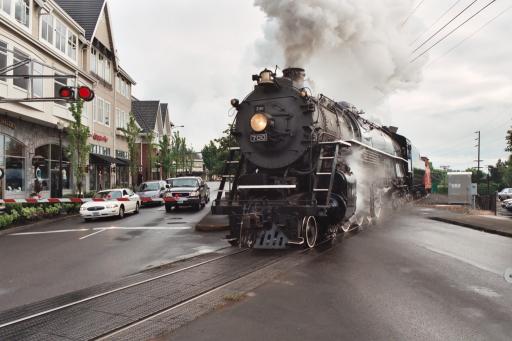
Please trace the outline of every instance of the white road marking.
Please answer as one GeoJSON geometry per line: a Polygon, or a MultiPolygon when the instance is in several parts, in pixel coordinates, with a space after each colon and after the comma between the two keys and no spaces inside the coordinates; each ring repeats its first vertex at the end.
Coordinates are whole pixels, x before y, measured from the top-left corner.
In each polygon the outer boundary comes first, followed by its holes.
{"type": "Polygon", "coordinates": [[[497,275],[502,276],[503,272],[499,271],[500,270],[490,268],[484,265],[456,255],[452,253],[427,246],[422,246],[426,249],[435,253],[450,257],[465,263],[486,271],[493,273],[497,275]]]}
{"type": "Polygon", "coordinates": [[[17,236],[38,235],[51,234],[60,233],[73,232],[96,231],[91,234],[82,237],[79,239],[84,239],[94,234],[107,230],[187,230],[192,229],[192,226],[164,226],[142,227],[123,227],[112,226],[108,227],[99,227],[90,229],[88,228],[74,229],[58,230],[44,231],[24,232],[9,234],[9,236],[17,236]]]}
{"type": "Polygon", "coordinates": [[[117,227],[114,226],[110,227],[94,228],[94,230],[185,230],[193,228],[190,226],[168,226],[170,227],[165,226],[143,227],[117,227]]]}
{"type": "Polygon", "coordinates": [[[102,232],[106,230],[105,229],[102,229],[98,230],[85,236],[80,237],[79,240],[85,239],[89,237],[102,232]]]}
{"type": "Polygon", "coordinates": [[[59,233],[72,232],[78,232],[89,231],[89,229],[85,228],[81,229],[73,229],[59,230],[45,231],[25,232],[24,232],[9,234],[9,236],[13,236],[30,235],[49,234],[59,233]]]}

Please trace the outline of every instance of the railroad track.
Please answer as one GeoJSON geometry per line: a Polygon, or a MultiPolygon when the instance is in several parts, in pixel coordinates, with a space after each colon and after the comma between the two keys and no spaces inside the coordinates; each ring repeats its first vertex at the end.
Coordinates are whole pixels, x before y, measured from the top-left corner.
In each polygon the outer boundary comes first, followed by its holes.
{"type": "Polygon", "coordinates": [[[263,251],[244,249],[232,252],[171,271],[165,271],[157,275],[81,298],[40,310],[26,311],[23,316],[14,315],[9,320],[9,312],[0,313],[0,339],[1,340],[52,340],[58,337],[76,340],[101,340],[106,339],[168,312],[172,311],[223,288],[251,273],[265,268],[288,256],[294,256],[309,252],[309,250],[275,251],[263,251]]]}
{"type": "MultiPolygon", "coordinates": [[[[274,264],[286,257],[295,257],[312,251],[308,249],[298,250],[297,249],[272,251],[268,250],[234,249],[218,256],[214,255],[204,260],[194,260],[190,265],[186,264],[175,270],[163,270],[153,274],[133,278],[130,282],[104,287],[93,292],[84,293],[80,292],[68,294],[23,307],[0,312],[0,340],[53,340],[57,338],[79,340],[105,340],[164,314],[171,312],[226,287],[252,273],[261,270],[274,264]]],[[[332,240],[328,239],[317,245],[317,249],[329,244],[332,240]]],[[[344,233],[343,238],[351,237],[351,233],[344,233]]]]}

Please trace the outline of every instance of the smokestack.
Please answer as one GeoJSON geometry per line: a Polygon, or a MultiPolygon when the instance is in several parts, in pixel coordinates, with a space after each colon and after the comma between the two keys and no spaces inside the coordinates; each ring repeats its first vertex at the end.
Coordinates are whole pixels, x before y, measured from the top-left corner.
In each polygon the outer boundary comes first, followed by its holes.
{"type": "Polygon", "coordinates": [[[290,67],[283,70],[283,77],[291,79],[294,87],[300,89],[304,88],[305,74],[305,70],[301,68],[295,67],[290,67]]]}

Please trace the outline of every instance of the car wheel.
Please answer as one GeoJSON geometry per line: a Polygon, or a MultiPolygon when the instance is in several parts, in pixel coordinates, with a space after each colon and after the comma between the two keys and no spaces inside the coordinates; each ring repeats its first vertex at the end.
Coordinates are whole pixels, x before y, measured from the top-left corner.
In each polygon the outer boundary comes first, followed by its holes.
{"type": "Polygon", "coordinates": [[[136,204],[136,207],[134,213],[137,214],[139,213],[140,206],[138,201],[136,204]]]}
{"type": "Polygon", "coordinates": [[[202,208],[201,204],[194,204],[193,207],[194,211],[198,211],[202,208]]]}
{"type": "Polygon", "coordinates": [[[165,209],[167,213],[171,213],[172,211],[172,207],[171,206],[167,206],[166,204],[165,209]]]}
{"type": "Polygon", "coordinates": [[[89,222],[91,221],[91,218],[84,218],[84,222],[88,223],[89,222]]]}
{"type": "Polygon", "coordinates": [[[119,219],[123,219],[124,217],[125,211],[124,206],[121,206],[119,209],[118,217],[119,219]]]}

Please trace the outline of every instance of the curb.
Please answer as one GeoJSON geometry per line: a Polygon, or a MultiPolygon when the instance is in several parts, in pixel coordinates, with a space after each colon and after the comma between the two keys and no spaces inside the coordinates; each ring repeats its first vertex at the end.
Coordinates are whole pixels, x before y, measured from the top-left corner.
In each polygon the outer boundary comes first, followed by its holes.
{"type": "Polygon", "coordinates": [[[201,232],[210,232],[229,231],[231,226],[227,225],[205,224],[198,224],[195,226],[195,230],[201,232]]]}
{"type": "Polygon", "coordinates": [[[1,229],[0,232],[0,236],[6,235],[19,232],[29,228],[32,227],[46,223],[53,222],[57,222],[79,216],[79,214],[72,214],[74,215],[69,215],[61,217],[51,219],[47,219],[28,224],[9,228],[1,229]]]}
{"type": "Polygon", "coordinates": [[[512,232],[509,232],[497,230],[468,223],[465,223],[445,218],[437,217],[429,217],[429,219],[436,221],[447,223],[464,227],[479,231],[488,233],[502,236],[512,238],[512,232]]]}

